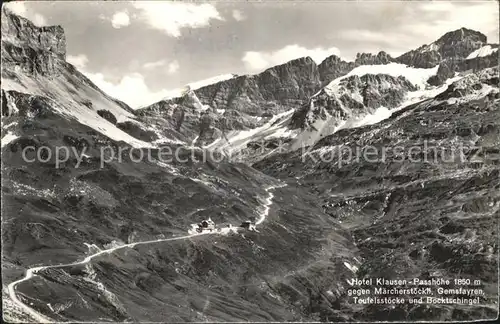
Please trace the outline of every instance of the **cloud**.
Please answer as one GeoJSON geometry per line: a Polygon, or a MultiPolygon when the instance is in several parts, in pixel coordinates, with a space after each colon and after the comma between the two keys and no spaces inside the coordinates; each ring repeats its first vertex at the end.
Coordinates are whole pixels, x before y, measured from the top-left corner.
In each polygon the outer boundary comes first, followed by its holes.
{"type": "Polygon", "coordinates": [[[37,26],[46,26],[47,24],[46,20],[41,14],[35,13],[32,19],[31,19],[33,23],[37,26]]]}
{"type": "MultiPolygon", "coordinates": [[[[405,52],[409,49],[415,47],[415,37],[404,31],[398,30],[390,32],[391,31],[382,31],[362,29],[350,29],[346,30],[337,31],[337,36],[338,38],[346,41],[355,40],[362,44],[361,52],[377,54],[380,51],[386,51],[392,56],[396,57],[405,52]]],[[[355,56],[344,55],[344,58],[350,60],[354,60],[355,56]]]]}
{"type": "Polygon", "coordinates": [[[173,61],[174,62],[169,63],[168,68],[168,72],[169,74],[173,74],[177,72],[179,70],[180,66],[177,60],[173,61]]]}
{"type": "Polygon", "coordinates": [[[354,47],[359,51],[374,53],[383,50],[395,57],[424,44],[429,44],[448,32],[464,27],[479,31],[490,36],[489,42],[498,42],[498,6],[490,2],[481,1],[473,2],[426,1],[417,2],[399,3],[405,5],[404,16],[400,10],[397,18],[402,20],[401,23],[395,23],[398,27],[389,29],[371,28],[363,27],[338,30],[335,35],[339,39],[354,44],[349,50],[354,47]]]}
{"type": "Polygon", "coordinates": [[[131,73],[124,76],[121,79],[118,83],[114,83],[107,81],[102,73],[92,73],[83,71],[84,74],[102,90],[109,95],[126,103],[134,109],[154,103],[168,97],[176,96],[181,91],[177,90],[172,90],[162,89],[158,91],[152,91],[147,85],[143,76],[138,73],[131,73]]]}
{"type": "Polygon", "coordinates": [[[130,19],[128,14],[126,11],[122,11],[114,14],[111,20],[112,26],[117,29],[130,25],[130,19]]]}
{"type": "Polygon", "coordinates": [[[18,1],[14,1],[16,2],[9,2],[4,4],[6,8],[10,9],[12,12],[18,15],[25,17],[27,10],[25,3],[18,1]]]}
{"type": "MultiPolygon", "coordinates": [[[[166,97],[177,96],[181,91],[177,89],[173,90],[162,89],[158,91],[153,91],[148,87],[142,74],[138,73],[130,73],[125,75],[116,83],[107,80],[103,74],[90,72],[85,69],[89,61],[86,55],[82,54],[76,55],[67,55],[67,61],[75,66],[104,92],[115,98],[123,101],[133,108],[137,108],[141,106],[151,104],[161,100],[166,97]]],[[[161,61],[146,63],[144,67],[154,68],[160,66],[166,66],[166,60],[161,61]]],[[[168,65],[168,69],[172,63],[175,63],[173,69],[178,69],[178,63],[175,61],[168,65]]]]}
{"type": "Polygon", "coordinates": [[[457,2],[438,1],[434,1],[432,6],[426,3],[420,8],[425,11],[435,11],[437,18],[432,24],[418,23],[414,19],[411,24],[403,26],[404,30],[412,30],[415,34],[419,34],[431,36],[437,38],[449,31],[455,30],[464,27],[476,30],[489,35],[494,35],[494,38],[487,41],[492,42],[498,42],[499,6],[493,1],[471,1],[469,5],[465,6],[457,2]],[[414,30],[418,28],[421,30],[414,30]]]}
{"type": "Polygon", "coordinates": [[[274,52],[261,52],[249,51],[244,54],[242,60],[248,70],[254,72],[276,65],[284,63],[297,58],[308,56],[312,58],[318,64],[327,57],[334,54],[338,56],[340,55],[339,49],[335,47],[328,48],[316,47],[318,48],[309,49],[295,44],[286,46],[274,52]]]}
{"type": "Polygon", "coordinates": [[[14,13],[18,15],[28,19],[33,22],[36,26],[43,26],[47,25],[47,23],[45,17],[38,13],[35,13],[31,8],[29,9],[27,8],[25,2],[16,1],[14,2],[9,2],[4,5],[14,13]]]}
{"type": "Polygon", "coordinates": [[[148,62],[144,64],[143,65],[144,68],[149,70],[166,65],[166,60],[160,60],[158,61],[152,62],[148,62]]]}
{"type": "Polygon", "coordinates": [[[146,106],[167,98],[180,97],[188,86],[191,89],[197,89],[201,87],[235,77],[231,74],[225,74],[189,83],[184,88],[168,89],[163,89],[156,91],[152,91],[146,84],[144,76],[139,73],[131,73],[124,76],[122,78],[118,83],[109,82],[102,73],[93,73],[81,71],[102,90],[109,95],[126,103],[135,109],[146,106]]]}
{"type": "Polygon", "coordinates": [[[207,3],[203,4],[168,2],[134,2],[133,6],[140,10],[139,18],[147,22],[150,27],[160,30],[171,36],[176,37],[181,36],[181,28],[199,28],[209,26],[211,19],[223,20],[216,8],[212,5],[207,3]]]}
{"type": "Polygon", "coordinates": [[[142,65],[147,70],[151,70],[156,69],[160,67],[166,66],[166,70],[168,74],[173,74],[177,72],[179,70],[180,66],[179,61],[175,60],[169,63],[164,59],[161,60],[152,62],[148,62],[142,65]]]}
{"type": "Polygon", "coordinates": [[[242,21],[246,19],[246,18],[243,13],[242,11],[236,9],[232,11],[232,17],[237,21],[242,21]]]}
{"type": "Polygon", "coordinates": [[[75,66],[77,69],[82,70],[85,68],[88,62],[88,59],[86,55],[82,54],[77,54],[79,55],[68,55],[66,59],[67,62],[75,66]]]}

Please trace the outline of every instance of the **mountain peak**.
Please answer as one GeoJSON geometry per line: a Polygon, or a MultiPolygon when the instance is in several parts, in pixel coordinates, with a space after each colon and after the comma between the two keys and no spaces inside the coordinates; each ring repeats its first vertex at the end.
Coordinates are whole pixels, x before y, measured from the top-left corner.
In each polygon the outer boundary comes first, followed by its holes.
{"type": "Polygon", "coordinates": [[[60,59],[65,60],[66,56],[66,42],[65,33],[63,27],[58,25],[52,26],[44,26],[40,27],[35,25],[29,20],[16,14],[4,6],[2,9],[1,30],[2,34],[2,42],[7,42],[14,46],[22,48],[26,48],[28,47],[36,51],[44,52],[54,54],[60,59]]]}
{"type": "Polygon", "coordinates": [[[481,32],[463,27],[462,28],[452,31],[446,33],[433,43],[438,44],[448,44],[452,42],[458,42],[463,41],[466,39],[476,42],[487,43],[487,37],[483,34],[481,32]]]}
{"type": "Polygon", "coordinates": [[[436,66],[440,62],[447,59],[456,60],[463,60],[471,53],[485,45],[487,41],[487,37],[480,32],[463,27],[462,28],[448,32],[435,41],[428,45],[423,45],[400,56],[396,60],[397,62],[420,68],[430,68],[436,66]]]}
{"type": "Polygon", "coordinates": [[[357,66],[362,65],[372,65],[387,64],[395,60],[388,54],[384,51],[380,51],[375,55],[371,53],[357,53],[355,61],[355,65],[357,66]]]}
{"type": "Polygon", "coordinates": [[[265,70],[264,72],[272,70],[280,69],[289,67],[294,66],[292,67],[312,66],[316,67],[316,63],[315,62],[311,57],[307,56],[306,57],[302,57],[290,60],[290,61],[271,67],[265,70]]]}

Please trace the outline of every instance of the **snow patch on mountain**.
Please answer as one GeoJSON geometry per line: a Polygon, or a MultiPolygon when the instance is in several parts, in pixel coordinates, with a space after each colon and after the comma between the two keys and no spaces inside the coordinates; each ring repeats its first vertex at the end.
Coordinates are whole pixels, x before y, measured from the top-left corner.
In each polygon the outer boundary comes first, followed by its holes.
{"type": "MultiPolygon", "coordinates": [[[[8,130],[7,129],[18,124],[15,120],[14,122],[12,122],[6,125],[2,125],[2,129],[4,130],[8,130]]],[[[3,124],[3,119],[2,122],[3,124]]]]}
{"type": "Polygon", "coordinates": [[[474,58],[487,56],[493,54],[493,53],[498,51],[498,48],[494,48],[490,45],[486,45],[482,47],[469,54],[466,59],[474,59],[474,58]]]}
{"type": "Polygon", "coordinates": [[[292,109],[288,111],[274,115],[268,122],[261,126],[253,129],[238,131],[232,131],[226,134],[227,139],[219,139],[203,148],[214,150],[218,149],[221,150],[229,150],[233,152],[237,152],[244,148],[249,142],[254,141],[261,140],[271,135],[276,135],[278,130],[288,136],[292,136],[291,132],[287,132],[285,129],[294,110],[292,109]]]}
{"type": "Polygon", "coordinates": [[[85,84],[76,76],[71,74],[67,71],[63,71],[63,75],[55,77],[46,78],[41,76],[35,78],[19,71],[16,75],[16,79],[10,78],[2,77],[2,86],[3,90],[8,91],[14,90],[19,92],[41,96],[47,98],[58,98],[51,100],[51,107],[60,114],[69,118],[74,118],[80,123],[87,126],[112,139],[118,141],[123,141],[134,147],[150,147],[153,145],[135,138],[120,129],[110,122],[98,115],[96,111],[103,110],[111,112],[116,118],[118,122],[132,121],[135,116],[104,96],[95,89],[85,84]]]}
{"type": "Polygon", "coordinates": [[[194,107],[199,111],[204,111],[210,108],[208,105],[206,105],[202,104],[200,100],[194,91],[191,90],[185,94],[190,98],[192,102],[194,107]]]}
{"type": "Polygon", "coordinates": [[[362,118],[346,124],[343,128],[353,127],[352,128],[370,125],[375,124],[384,120],[388,118],[393,114],[398,111],[408,106],[427,99],[433,98],[447,89],[449,85],[456,81],[461,79],[463,76],[455,76],[455,77],[448,79],[445,84],[438,87],[428,87],[427,89],[408,92],[406,96],[405,101],[395,108],[391,109],[384,107],[380,107],[376,109],[374,113],[366,115],[362,118]]]}
{"type": "Polygon", "coordinates": [[[461,79],[463,76],[456,75],[455,77],[446,80],[444,84],[440,86],[434,87],[426,87],[428,88],[410,92],[408,92],[406,99],[401,106],[393,110],[393,112],[412,104],[434,97],[446,90],[449,85],[456,81],[461,79]]]}
{"type": "Polygon", "coordinates": [[[375,124],[383,120],[388,118],[392,115],[392,111],[385,107],[378,107],[373,114],[370,114],[366,115],[360,119],[353,121],[351,125],[352,128],[358,127],[375,124]]]}
{"type": "Polygon", "coordinates": [[[301,132],[294,140],[291,146],[291,149],[294,150],[311,145],[315,143],[323,137],[334,133],[343,128],[343,127],[347,120],[339,120],[337,116],[333,116],[326,112],[324,113],[326,114],[325,118],[319,118],[314,121],[311,125],[311,127],[301,132]]]}
{"type": "Polygon", "coordinates": [[[427,86],[427,81],[429,78],[437,73],[438,66],[427,69],[410,67],[404,64],[396,63],[391,63],[384,65],[366,65],[360,66],[354,69],[347,74],[330,82],[324,89],[330,94],[335,93],[341,81],[353,75],[362,76],[368,74],[386,74],[395,77],[403,76],[409,81],[420,89],[425,89],[427,86]]]}
{"type": "Polygon", "coordinates": [[[474,90],[473,93],[468,94],[462,97],[456,98],[451,98],[447,99],[447,103],[450,104],[460,104],[480,99],[486,96],[491,94],[495,94],[499,93],[499,91],[498,87],[494,87],[486,84],[483,84],[481,89],[477,90],[474,90]]]}
{"type": "Polygon", "coordinates": [[[7,132],[7,133],[3,138],[2,136],[1,143],[1,147],[3,147],[8,144],[12,142],[19,137],[11,132],[7,132]]]}
{"type": "Polygon", "coordinates": [[[223,81],[224,81],[237,77],[237,75],[233,74],[224,74],[220,75],[201,80],[187,84],[192,90],[194,90],[213,84],[223,81]]]}
{"type": "MultiPolygon", "coordinates": [[[[238,75],[234,74],[223,74],[219,75],[205,79],[189,83],[183,88],[181,88],[170,91],[168,96],[162,99],[162,101],[176,98],[181,97],[187,93],[187,92],[192,91],[220,82],[235,78],[238,75]]],[[[141,106],[140,108],[145,108],[141,106]]]]}

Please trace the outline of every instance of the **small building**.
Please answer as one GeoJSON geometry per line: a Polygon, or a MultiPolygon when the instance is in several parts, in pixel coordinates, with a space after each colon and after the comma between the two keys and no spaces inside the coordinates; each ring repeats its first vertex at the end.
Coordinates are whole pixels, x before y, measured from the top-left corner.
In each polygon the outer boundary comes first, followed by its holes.
{"type": "Polygon", "coordinates": [[[215,222],[212,221],[210,217],[208,220],[204,220],[199,223],[198,228],[198,232],[207,231],[211,231],[215,230],[215,222]]]}
{"type": "Polygon", "coordinates": [[[249,220],[243,222],[242,223],[240,226],[242,228],[250,230],[255,230],[255,224],[249,220]]]}

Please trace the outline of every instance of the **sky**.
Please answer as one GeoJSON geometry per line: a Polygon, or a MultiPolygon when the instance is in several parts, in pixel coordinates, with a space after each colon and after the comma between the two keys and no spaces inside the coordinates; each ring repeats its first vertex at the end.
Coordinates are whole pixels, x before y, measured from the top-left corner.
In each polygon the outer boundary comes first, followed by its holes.
{"type": "Polygon", "coordinates": [[[23,1],[7,4],[8,8],[32,21],[38,26],[61,25],[65,31],[67,42],[67,59],[104,91],[136,108],[154,103],[166,97],[175,95],[189,83],[192,88],[236,74],[240,75],[258,73],[269,67],[300,57],[309,56],[319,63],[328,56],[333,54],[352,61],[358,52],[376,53],[382,49],[393,56],[432,42],[447,32],[465,27],[485,33],[490,43],[498,43],[498,1],[373,1],[282,1],[278,2],[264,1],[226,1],[194,2],[140,1],[132,2],[110,1],[23,1]]]}

